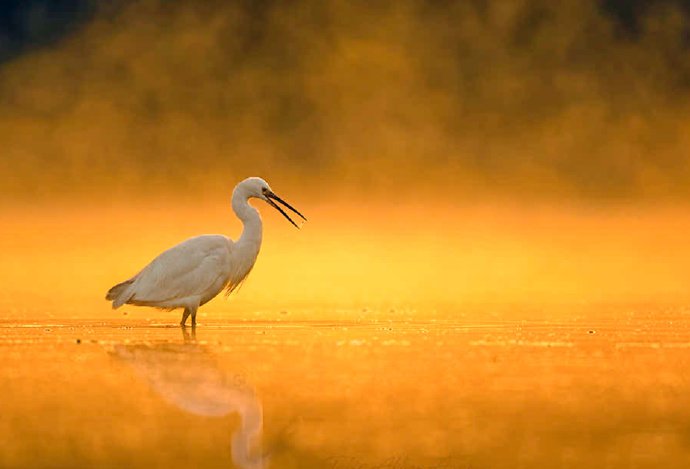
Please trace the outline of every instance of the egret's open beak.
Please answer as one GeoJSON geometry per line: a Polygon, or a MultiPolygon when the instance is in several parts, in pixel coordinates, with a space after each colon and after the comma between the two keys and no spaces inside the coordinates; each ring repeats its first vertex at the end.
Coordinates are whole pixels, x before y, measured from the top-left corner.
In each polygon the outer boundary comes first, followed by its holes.
{"type": "Polygon", "coordinates": [[[299,227],[288,215],[282,208],[273,201],[274,200],[280,203],[290,210],[298,215],[305,221],[307,220],[301,213],[289,204],[280,198],[274,193],[269,191],[265,194],[267,203],[276,209],[296,227],[299,228],[299,227]]]}

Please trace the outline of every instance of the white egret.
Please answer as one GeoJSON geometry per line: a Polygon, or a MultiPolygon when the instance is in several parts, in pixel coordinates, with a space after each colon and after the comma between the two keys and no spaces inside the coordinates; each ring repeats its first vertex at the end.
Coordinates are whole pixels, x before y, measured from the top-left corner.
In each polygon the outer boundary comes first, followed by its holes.
{"type": "Polygon", "coordinates": [[[203,235],[191,238],[163,252],[133,277],[112,287],[105,298],[112,301],[113,309],[126,304],[156,307],[169,310],[184,308],[180,325],[184,326],[187,319],[191,314],[192,326],[196,325],[197,308],[209,301],[224,289],[230,294],[243,282],[253,267],[260,249],[262,238],[262,221],[258,211],[248,203],[250,198],[261,199],[276,209],[295,226],[300,228],[274,200],[280,203],[306,221],[302,214],[275,194],[262,178],[250,177],[241,182],[234,188],[232,196],[232,209],[243,224],[242,234],[236,242],[223,235],[203,235]]]}

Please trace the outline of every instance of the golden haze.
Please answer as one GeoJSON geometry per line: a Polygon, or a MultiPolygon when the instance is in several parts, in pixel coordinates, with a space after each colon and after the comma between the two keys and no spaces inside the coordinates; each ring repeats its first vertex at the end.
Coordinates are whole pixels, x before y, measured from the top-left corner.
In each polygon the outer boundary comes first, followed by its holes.
{"type": "MultiPolygon", "coordinates": [[[[443,205],[438,203],[396,205],[378,204],[336,205],[292,194],[296,207],[303,208],[310,220],[299,232],[262,202],[258,202],[266,223],[264,244],[255,269],[242,289],[227,302],[221,296],[204,309],[211,316],[233,315],[250,308],[284,309],[322,305],[320,314],[336,314],[322,307],[408,308],[423,304],[429,314],[438,314],[446,306],[478,303],[621,302],[675,302],[687,300],[685,281],[690,269],[690,250],[685,240],[690,218],[686,212],[675,209],[648,211],[565,211],[546,207],[527,209],[443,205]]],[[[111,284],[129,277],[161,251],[195,234],[219,232],[236,238],[241,228],[227,203],[163,202],[138,204],[133,201],[128,205],[98,207],[93,201],[85,205],[6,209],[2,214],[3,232],[0,247],[4,253],[0,276],[5,301],[17,315],[59,304],[61,314],[113,316],[102,296],[111,284]]],[[[166,318],[171,314],[140,309],[136,314],[166,318]]]]}
{"type": "Polygon", "coordinates": [[[92,193],[106,199],[141,193],[198,192],[217,195],[247,175],[259,174],[280,188],[309,187],[310,195],[366,193],[381,196],[392,190],[408,194],[444,189],[473,198],[508,194],[517,197],[601,200],[687,200],[688,94],[683,14],[670,6],[645,9],[635,33],[630,33],[595,1],[425,2],[281,2],[167,1],[147,0],[103,5],[95,16],[54,45],[23,55],[3,65],[0,74],[0,139],[3,143],[0,170],[3,200],[92,193]]]}
{"type": "Polygon", "coordinates": [[[232,303],[215,302],[209,309],[254,302],[387,304],[421,302],[678,301],[688,297],[684,287],[690,251],[682,238],[687,226],[687,91],[683,86],[683,16],[671,7],[648,10],[635,34],[627,34],[595,1],[523,2],[449,2],[442,7],[408,1],[371,6],[368,2],[302,2],[288,5],[270,3],[259,9],[231,2],[123,2],[112,10],[105,6],[88,22],[51,47],[27,53],[3,65],[0,74],[0,138],[4,146],[0,157],[1,276],[5,301],[16,304],[16,297],[107,307],[101,296],[110,285],[131,275],[162,250],[190,236],[207,232],[240,233],[228,204],[231,186],[248,175],[260,175],[312,219],[300,233],[263,209],[268,226],[262,255],[247,284],[232,303]]]}

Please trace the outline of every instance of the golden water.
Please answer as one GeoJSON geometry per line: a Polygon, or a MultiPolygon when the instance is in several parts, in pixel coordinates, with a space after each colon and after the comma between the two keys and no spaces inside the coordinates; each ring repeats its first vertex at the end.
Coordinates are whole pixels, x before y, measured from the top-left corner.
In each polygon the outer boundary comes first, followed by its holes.
{"type": "Polygon", "coordinates": [[[350,312],[353,320],[296,320],[290,311],[260,319],[205,322],[194,332],[149,321],[45,321],[38,323],[3,321],[0,327],[2,402],[0,467],[250,467],[301,468],[390,468],[641,467],[686,467],[690,463],[687,397],[690,393],[686,370],[690,365],[690,312],[682,310],[621,309],[616,311],[574,309],[572,320],[558,323],[542,319],[548,311],[531,311],[532,320],[507,321],[487,312],[481,322],[458,315],[460,319],[416,321],[404,312],[377,313],[372,321],[364,312],[350,312]],[[241,434],[256,413],[263,414],[262,425],[241,434]]]}

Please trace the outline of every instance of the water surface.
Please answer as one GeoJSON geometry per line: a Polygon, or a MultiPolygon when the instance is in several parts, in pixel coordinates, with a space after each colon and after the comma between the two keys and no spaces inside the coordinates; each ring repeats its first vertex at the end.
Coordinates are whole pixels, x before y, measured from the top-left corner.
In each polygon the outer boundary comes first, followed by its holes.
{"type": "Polygon", "coordinates": [[[686,371],[690,365],[690,311],[680,308],[575,307],[572,314],[554,322],[548,308],[536,314],[484,314],[405,314],[395,311],[323,312],[316,321],[312,312],[284,311],[232,320],[205,318],[196,330],[173,327],[177,315],[143,319],[128,317],[100,321],[80,319],[8,319],[0,322],[1,368],[0,467],[438,468],[595,467],[619,468],[686,467],[690,464],[690,382],[686,371]]]}

